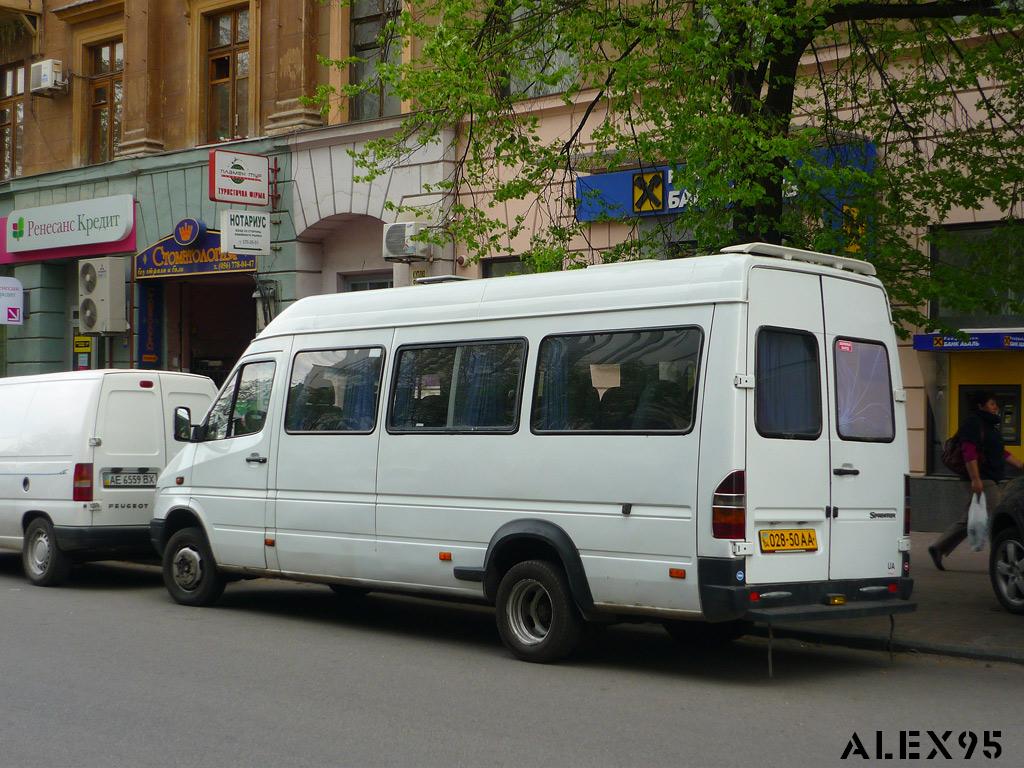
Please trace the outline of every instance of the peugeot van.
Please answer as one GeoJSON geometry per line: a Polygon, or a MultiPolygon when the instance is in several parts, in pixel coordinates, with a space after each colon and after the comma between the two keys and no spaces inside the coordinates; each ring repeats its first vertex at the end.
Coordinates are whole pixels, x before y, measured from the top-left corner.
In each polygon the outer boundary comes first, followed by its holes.
{"type": "Polygon", "coordinates": [[[583,270],[309,297],[292,304],[252,342],[198,426],[181,410],[177,436],[189,442],[160,477],[151,531],[171,597],[186,606],[215,603],[230,576],[266,576],[324,583],[343,596],[374,590],[474,599],[494,604],[500,637],[513,654],[527,661],[553,661],[571,652],[588,623],[654,619],[681,640],[724,640],[740,635],[752,623],[893,614],[913,609],[903,484],[908,462],[904,394],[887,296],[867,262],[764,244],[747,244],[707,257],[594,266],[583,270]]]}
{"type": "Polygon", "coordinates": [[[182,444],[173,440],[173,411],[180,406],[204,412],[217,392],[211,379],[190,374],[133,370],[97,370],[0,379],[0,548],[21,550],[26,577],[34,584],[46,586],[62,583],[75,560],[152,554],[148,535],[157,476],[169,458],[179,451],[182,444]]]}

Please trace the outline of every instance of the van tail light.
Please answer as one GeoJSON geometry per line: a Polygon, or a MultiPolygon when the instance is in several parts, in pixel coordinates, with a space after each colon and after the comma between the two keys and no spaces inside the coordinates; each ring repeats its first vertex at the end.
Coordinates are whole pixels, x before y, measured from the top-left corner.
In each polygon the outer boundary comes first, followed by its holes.
{"type": "Polygon", "coordinates": [[[736,470],[729,474],[719,485],[716,489],[713,497],[712,516],[712,530],[714,538],[723,539],[744,539],[746,534],[746,519],[745,474],[743,470],[736,470]]]}
{"type": "Polygon", "coordinates": [[[910,475],[904,475],[904,505],[903,536],[909,536],[911,528],[911,507],[910,484],[910,475]]]}
{"type": "Polygon", "coordinates": [[[75,465],[73,479],[73,501],[78,501],[89,502],[93,500],[93,464],[89,463],[80,463],[75,465]]]}

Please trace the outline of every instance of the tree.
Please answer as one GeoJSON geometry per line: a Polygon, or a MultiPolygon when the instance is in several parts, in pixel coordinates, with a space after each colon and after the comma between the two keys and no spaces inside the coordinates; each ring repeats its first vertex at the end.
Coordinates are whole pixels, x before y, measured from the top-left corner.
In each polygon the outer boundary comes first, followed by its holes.
{"type": "MultiPolygon", "coordinates": [[[[369,178],[384,171],[423,143],[442,141],[454,131],[455,172],[438,187],[448,202],[440,214],[446,230],[476,258],[514,252],[537,270],[577,264],[590,227],[573,216],[577,175],[629,168],[670,167],[675,187],[686,191],[686,204],[673,219],[632,229],[631,236],[601,254],[607,260],[648,256],[682,234],[704,252],[729,243],[758,240],[869,258],[875,265],[904,324],[929,326],[928,299],[962,311],[1021,312],[1024,295],[1024,260],[1006,257],[1024,235],[1021,225],[1024,188],[1024,3],[1019,0],[936,0],[929,2],[832,0],[413,0],[381,33],[382,46],[408,46],[404,63],[381,63],[377,72],[385,87],[415,106],[397,134],[371,142],[358,159],[369,178]],[[957,210],[970,211],[992,205],[1006,224],[956,263],[933,263],[921,243],[945,236],[928,228],[957,210]],[[540,92],[558,93],[554,105],[570,115],[568,127],[555,137],[541,129],[540,102],[526,100],[540,92]],[[510,244],[529,235],[529,246],[510,244]]],[[[379,82],[346,88],[348,96],[379,82]]]]}

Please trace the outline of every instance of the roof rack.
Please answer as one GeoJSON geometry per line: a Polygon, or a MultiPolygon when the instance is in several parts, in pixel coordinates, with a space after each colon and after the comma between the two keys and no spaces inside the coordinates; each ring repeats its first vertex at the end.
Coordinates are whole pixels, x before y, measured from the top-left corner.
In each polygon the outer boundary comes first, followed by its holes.
{"type": "Polygon", "coordinates": [[[738,253],[779,258],[827,266],[841,270],[845,270],[859,274],[872,276],[876,274],[875,267],[868,262],[861,260],[783,246],[760,242],[756,242],[725,247],[720,250],[724,253],[738,253]]]}
{"type": "Polygon", "coordinates": [[[467,280],[469,278],[452,274],[442,275],[420,277],[415,279],[415,284],[420,285],[431,285],[449,282],[459,282],[467,280]]]}

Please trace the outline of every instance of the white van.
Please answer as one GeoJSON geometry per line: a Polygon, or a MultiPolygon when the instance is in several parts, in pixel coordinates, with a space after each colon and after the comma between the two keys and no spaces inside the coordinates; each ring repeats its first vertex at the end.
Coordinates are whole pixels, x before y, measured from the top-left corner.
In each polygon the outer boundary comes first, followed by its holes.
{"type": "Polygon", "coordinates": [[[74,560],[137,554],[152,554],[148,534],[157,475],[182,444],[173,439],[173,411],[178,405],[205,411],[217,393],[213,382],[205,377],[179,373],[133,370],[96,370],[0,379],[0,548],[21,550],[25,573],[32,583],[48,587],[64,581],[74,560]]]}
{"type": "Polygon", "coordinates": [[[252,342],[189,443],[160,478],[152,532],[169,592],[178,603],[203,606],[218,599],[228,573],[324,582],[340,593],[384,589],[495,602],[500,637],[516,656],[531,661],[550,661],[571,652],[586,624],[635,617],[662,621],[679,638],[726,638],[740,634],[746,623],[897,613],[913,609],[904,500],[908,455],[897,348],[886,296],[869,263],[763,244],[748,244],[709,257],[616,264],[574,271],[305,298],[287,309],[252,342]]]}

